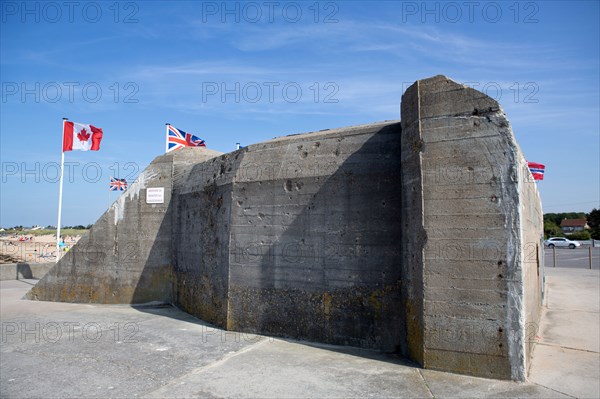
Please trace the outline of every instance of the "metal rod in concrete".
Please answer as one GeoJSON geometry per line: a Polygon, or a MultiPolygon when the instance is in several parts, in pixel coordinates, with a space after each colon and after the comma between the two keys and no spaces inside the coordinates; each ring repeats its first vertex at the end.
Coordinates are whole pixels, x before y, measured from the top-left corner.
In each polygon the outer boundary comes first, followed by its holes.
{"type": "Polygon", "coordinates": [[[592,267],[592,248],[590,245],[589,250],[589,268],[591,271],[592,267]]]}

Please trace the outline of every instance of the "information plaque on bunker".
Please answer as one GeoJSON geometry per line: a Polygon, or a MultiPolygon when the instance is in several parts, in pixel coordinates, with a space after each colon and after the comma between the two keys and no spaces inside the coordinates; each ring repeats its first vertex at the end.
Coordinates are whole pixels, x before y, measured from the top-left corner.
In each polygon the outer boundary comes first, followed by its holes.
{"type": "Polygon", "coordinates": [[[160,204],[164,203],[164,187],[158,187],[154,188],[147,188],[146,193],[146,203],[149,204],[160,204]]]}

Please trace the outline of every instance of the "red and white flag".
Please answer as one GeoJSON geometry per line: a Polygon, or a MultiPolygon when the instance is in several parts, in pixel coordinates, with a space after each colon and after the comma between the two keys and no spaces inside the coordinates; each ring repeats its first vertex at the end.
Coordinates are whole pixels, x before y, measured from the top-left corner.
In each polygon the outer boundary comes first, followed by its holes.
{"type": "Polygon", "coordinates": [[[78,150],[87,151],[89,150],[96,151],[100,149],[100,144],[103,134],[102,129],[93,126],[88,124],[84,124],[68,121],[64,122],[63,141],[63,152],[66,151],[78,150]]]}

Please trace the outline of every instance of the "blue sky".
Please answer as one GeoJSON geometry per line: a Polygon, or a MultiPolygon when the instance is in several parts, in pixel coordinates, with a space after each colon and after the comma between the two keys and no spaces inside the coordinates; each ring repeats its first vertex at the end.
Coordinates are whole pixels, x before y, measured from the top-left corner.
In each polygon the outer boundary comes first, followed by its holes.
{"type": "Polygon", "coordinates": [[[586,211],[600,206],[599,1],[540,2],[286,2],[79,2],[71,6],[62,2],[1,2],[0,75],[2,86],[0,133],[2,172],[0,226],[56,224],[58,198],[57,165],[60,160],[62,117],[100,127],[105,131],[100,152],[66,152],[66,161],[70,163],[64,187],[63,225],[94,223],[118,194],[106,192],[110,175],[131,180],[164,150],[165,121],[205,139],[209,148],[224,152],[234,151],[236,141],[246,145],[284,135],[399,118],[399,106],[402,93],[413,81],[441,73],[485,92],[501,102],[527,160],[547,164],[545,181],[538,183],[545,212],[586,211]]]}

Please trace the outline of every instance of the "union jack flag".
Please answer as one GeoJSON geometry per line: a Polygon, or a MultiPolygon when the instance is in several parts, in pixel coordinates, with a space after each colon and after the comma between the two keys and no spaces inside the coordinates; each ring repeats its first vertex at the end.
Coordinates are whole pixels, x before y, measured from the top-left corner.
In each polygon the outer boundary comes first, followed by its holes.
{"type": "Polygon", "coordinates": [[[109,187],[110,191],[123,191],[127,189],[127,183],[126,179],[122,179],[111,177],[110,180],[110,185],[109,187]]]}
{"type": "Polygon", "coordinates": [[[167,125],[167,147],[166,152],[168,152],[179,149],[185,147],[205,147],[205,141],[196,136],[178,129],[170,125],[167,125]]]}

